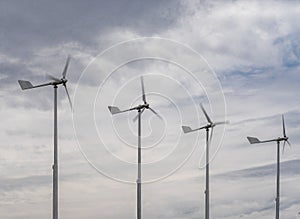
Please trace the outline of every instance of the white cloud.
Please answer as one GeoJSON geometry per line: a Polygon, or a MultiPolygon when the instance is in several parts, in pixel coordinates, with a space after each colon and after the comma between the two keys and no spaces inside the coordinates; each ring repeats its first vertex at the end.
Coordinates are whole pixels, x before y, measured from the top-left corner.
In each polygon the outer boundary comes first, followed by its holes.
{"type": "MultiPolygon", "coordinates": [[[[281,160],[286,161],[299,158],[299,111],[299,56],[297,36],[299,32],[299,3],[294,1],[240,1],[224,2],[194,1],[188,0],[172,5],[168,10],[157,8],[161,23],[155,18],[156,29],[151,26],[151,16],[141,16],[142,20],[134,21],[134,13],[121,17],[132,16],[126,25],[110,25],[109,20],[102,30],[94,21],[91,33],[85,32],[82,36],[61,41],[62,32],[48,44],[35,37],[39,46],[25,56],[26,49],[20,53],[12,52],[15,48],[1,50],[1,84],[6,89],[1,91],[1,157],[0,168],[6,188],[15,183],[14,189],[0,190],[5,198],[1,201],[0,218],[33,218],[50,217],[51,211],[52,117],[52,93],[51,88],[24,92],[18,90],[16,79],[29,79],[36,83],[44,80],[47,72],[59,77],[67,54],[73,55],[69,75],[69,85],[71,93],[75,93],[75,85],[87,64],[102,50],[122,41],[147,35],[169,38],[187,44],[200,53],[216,71],[226,98],[228,117],[232,123],[227,129],[222,146],[218,151],[213,144],[212,150],[217,152],[211,164],[212,180],[212,217],[217,218],[268,218],[274,214],[274,173],[266,174],[262,179],[257,176],[227,179],[226,175],[233,171],[275,163],[275,145],[248,145],[246,135],[255,135],[261,138],[273,138],[281,135],[280,113],[285,113],[287,128],[293,148],[287,149],[281,160]],[[47,180],[40,183],[41,176],[46,176],[47,180]],[[30,182],[36,187],[25,187],[30,182]],[[169,17],[173,18],[170,24],[166,21],[169,17]],[[13,212],[17,207],[22,213],[13,212]],[[171,8],[176,8],[174,13],[171,8]]],[[[109,113],[106,106],[115,103],[124,108],[139,96],[139,83],[137,79],[127,83],[129,78],[148,71],[146,90],[163,94],[175,102],[180,108],[178,114],[174,106],[163,104],[167,100],[154,96],[149,99],[155,103],[155,109],[166,117],[168,136],[158,150],[148,151],[146,161],[156,158],[170,149],[180,130],[181,122],[195,127],[204,124],[204,117],[178,83],[187,89],[197,102],[206,99],[202,96],[206,90],[211,95],[217,86],[201,88],[181,69],[169,63],[160,63],[152,60],[127,64],[106,83],[106,89],[95,104],[100,108],[96,118],[106,142],[116,154],[130,161],[135,161],[136,150],[117,146],[123,144],[114,134],[109,113]],[[157,74],[162,72],[165,77],[158,78],[157,74]],[[180,113],[183,121],[178,119],[180,113]]],[[[61,171],[60,215],[67,218],[132,218],[135,214],[135,185],[119,183],[108,179],[89,166],[76,145],[76,137],[86,139],[97,134],[88,121],[80,123],[81,131],[78,136],[74,136],[68,104],[62,89],[60,89],[59,119],[61,171]]],[[[196,169],[203,150],[204,132],[199,132],[199,146],[186,164],[172,176],[162,181],[145,185],[143,190],[144,218],[198,218],[203,216],[204,169],[196,169]]],[[[90,105],[76,106],[80,100],[94,96],[94,90],[106,77],[97,69],[109,69],[122,58],[129,56],[130,50],[110,54],[110,58],[97,63],[86,72],[90,76],[81,80],[82,92],[75,100],[75,117],[90,113],[90,105]]],[[[297,185],[299,174],[285,174],[283,170],[282,191],[282,218],[294,218],[299,208],[297,185]]],[[[135,180],[135,167],[116,164],[109,158],[108,153],[96,153],[98,144],[89,139],[83,146],[106,170],[122,177],[128,176],[135,180]]],[[[136,140],[134,133],[136,126],[130,123],[130,118],[115,118],[115,124],[125,140],[133,144],[136,140]],[[129,128],[133,131],[124,132],[129,128]]],[[[145,169],[145,174],[158,175],[172,166],[172,162],[178,162],[187,151],[183,148],[166,163],[153,169],[145,169]]],[[[147,51],[157,51],[162,54],[176,57],[177,53],[158,46],[142,48],[147,51]]],[[[180,145],[187,148],[196,141],[197,136],[192,134],[180,138],[180,145]]],[[[149,134],[153,129],[151,122],[156,123],[150,114],[145,114],[145,126],[143,131],[149,134]]],[[[221,119],[223,110],[214,110],[223,104],[213,102],[212,111],[205,105],[214,118],[221,119]]],[[[201,69],[193,69],[202,82],[211,82],[213,78],[202,74],[201,69]]],[[[191,60],[190,54],[184,54],[182,62],[189,60],[192,66],[197,66],[198,59],[191,60]]],[[[221,127],[215,129],[215,141],[221,138],[223,131],[221,127]]],[[[82,24],[97,20],[90,15],[82,24]]],[[[150,3],[148,14],[157,7],[150,3]]],[[[240,171],[237,176],[243,176],[244,171],[240,171]]],[[[79,29],[88,30],[82,25],[79,29]]]]}

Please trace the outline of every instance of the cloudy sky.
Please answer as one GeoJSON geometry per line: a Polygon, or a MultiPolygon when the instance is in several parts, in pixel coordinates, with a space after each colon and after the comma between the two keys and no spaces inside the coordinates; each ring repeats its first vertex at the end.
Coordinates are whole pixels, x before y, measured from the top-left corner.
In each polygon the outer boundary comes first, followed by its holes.
{"type": "Polygon", "coordinates": [[[142,130],[143,142],[143,218],[204,218],[204,131],[184,135],[181,130],[182,124],[195,128],[205,124],[205,119],[199,107],[201,101],[214,121],[230,120],[230,125],[215,127],[211,149],[211,217],[223,219],[242,218],[251,219],[264,218],[274,218],[275,204],[276,144],[249,145],[245,136],[256,136],[262,139],[278,138],[282,135],[281,113],[285,115],[287,131],[292,147],[287,147],[282,155],[281,184],[281,217],[287,219],[296,219],[300,210],[300,146],[300,98],[298,94],[300,86],[300,1],[203,1],[189,0],[159,1],[61,1],[57,2],[2,0],[0,4],[0,100],[1,104],[0,183],[0,217],[10,219],[37,218],[51,218],[52,195],[53,127],[53,88],[47,87],[22,92],[17,82],[18,79],[28,79],[34,84],[48,82],[47,73],[60,78],[67,55],[72,57],[68,74],[68,86],[74,106],[72,114],[63,88],[59,88],[59,191],[60,218],[89,219],[135,218],[136,200],[136,162],[137,124],[131,120],[136,116],[135,112],[111,116],[106,106],[115,105],[123,109],[142,103],[139,76],[144,76],[147,99],[152,107],[162,116],[162,121],[147,110],[143,114],[142,130]]]}

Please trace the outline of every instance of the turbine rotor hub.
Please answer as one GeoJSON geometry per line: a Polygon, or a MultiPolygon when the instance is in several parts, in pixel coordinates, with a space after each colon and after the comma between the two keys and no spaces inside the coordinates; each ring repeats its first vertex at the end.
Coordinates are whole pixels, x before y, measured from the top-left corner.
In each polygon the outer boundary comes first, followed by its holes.
{"type": "Polygon", "coordinates": [[[67,83],[68,80],[64,78],[61,79],[61,80],[63,84],[67,83]]]}
{"type": "Polygon", "coordinates": [[[287,141],[288,139],[288,137],[279,137],[278,136],[277,141],[287,141]]]}
{"type": "Polygon", "coordinates": [[[60,79],[59,81],[55,81],[51,84],[53,85],[57,85],[61,84],[66,85],[66,84],[68,80],[64,78],[60,79]]]}
{"type": "Polygon", "coordinates": [[[144,108],[149,109],[149,105],[147,102],[146,104],[142,104],[137,106],[138,107],[131,108],[134,109],[140,110],[144,108]]]}

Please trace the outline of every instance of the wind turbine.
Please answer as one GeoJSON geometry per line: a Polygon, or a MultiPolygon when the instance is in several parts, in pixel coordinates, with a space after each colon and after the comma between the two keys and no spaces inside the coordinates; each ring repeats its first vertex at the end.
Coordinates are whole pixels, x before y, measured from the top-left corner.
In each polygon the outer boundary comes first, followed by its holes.
{"type": "Polygon", "coordinates": [[[209,145],[212,140],[213,132],[213,130],[215,126],[228,123],[228,121],[218,122],[212,122],[212,121],[208,115],[202,104],[200,104],[201,109],[205,116],[207,120],[208,124],[199,128],[193,129],[192,129],[188,126],[182,126],[183,131],[184,133],[188,133],[204,129],[206,130],[206,180],[205,199],[205,219],[209,219],[209,145]],[[210,128],[211,130],[210,136],[209,137],[209,132],[210,128]]]}
{"type": "Polygon", "coordinates": [[[66,76],[70,60],[70,56],[68,56],[65,66],[62,73],[62,77],[63,78],[59,79],[50,75],[47,77],[53,81],[47,83],[34,86],[30,83],[32,82],[22,80],[18,80],[18,82],[22,90],[32,89],[35,88],[47,86],[51,86],[50,85],[54,87],[54,164],[52,165],[53,173],[53,219],[58,219],[58,156],[57,152],[58,148],[58,139],[57,118],[57,91],[58,85],[63,85],[65,89],[71,108],[72,110],[72,105],[68,90],[66,85],[67,81],[66,76]]]}
{"type": "Polygon", "coordinates": [[[262,143],[271,142],[277,142],[277,181],[276,196],[276,200],[275,198],[276,204],[276,214],[275,218],[278,219],[279,219],[279,215],[280,199],[280,142],[283,141],[284,141],[283,146],[283,151],[281,152],[284,152],[285,146],[286,141],[291,148],[291,145],[289,141],[288,142],[288,137],[286,136],[285,123],[284,119],[284,115],[282,115],[282,121],[283,133],[283,137],[278,137],[277,139],[273,139],[269,140],[261,141],[257,138],[255,137],[247,137],[247,138],[251,145],[252,144],[262,143]]]}
{"type": "Polygon", "coordinates": [[[155,110],[153,110],[147,102],[145,93],[143,77],[141,76],[140,80],[141,82],[142,96],[143,104],[141,104],[135,107],[128,109],[124,110],[120,110],[118,107],[112,106],[108,106],[108,108],[112,115],[121,113],[134,110],[137,110],[138,114],[136,117],[134,117],[133,121],[136,121],[138,118],[138,170],[137,189],[137,219],[141,219],[141,182],[141,133],[141,116],[145,109],[148,109],[153,113],[160,118],[161,118],[157,113],[155,110]]]}

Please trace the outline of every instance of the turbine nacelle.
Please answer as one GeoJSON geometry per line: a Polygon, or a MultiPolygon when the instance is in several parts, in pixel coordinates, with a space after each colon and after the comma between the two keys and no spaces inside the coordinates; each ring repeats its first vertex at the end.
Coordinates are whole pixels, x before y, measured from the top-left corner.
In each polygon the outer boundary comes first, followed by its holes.
{"type": "Polygon", "coordinates": [[[63,78],[61,79],[61,83],[65,85],[68,81],[67,79],[63,78]]]}
{"type": "Polygon", "coordinates": [[[277,141],[288,141],[289,138],[287,137],[279,137],[278,136],[277,141]]]}
{"type": "Polygon", "coordinates": [[[133,108],[134,109],[141,110],[145,108],[145,109],[149,109],[150,107],[148,103],[144,103],[146,104],[143,104],[133,108]]]}

